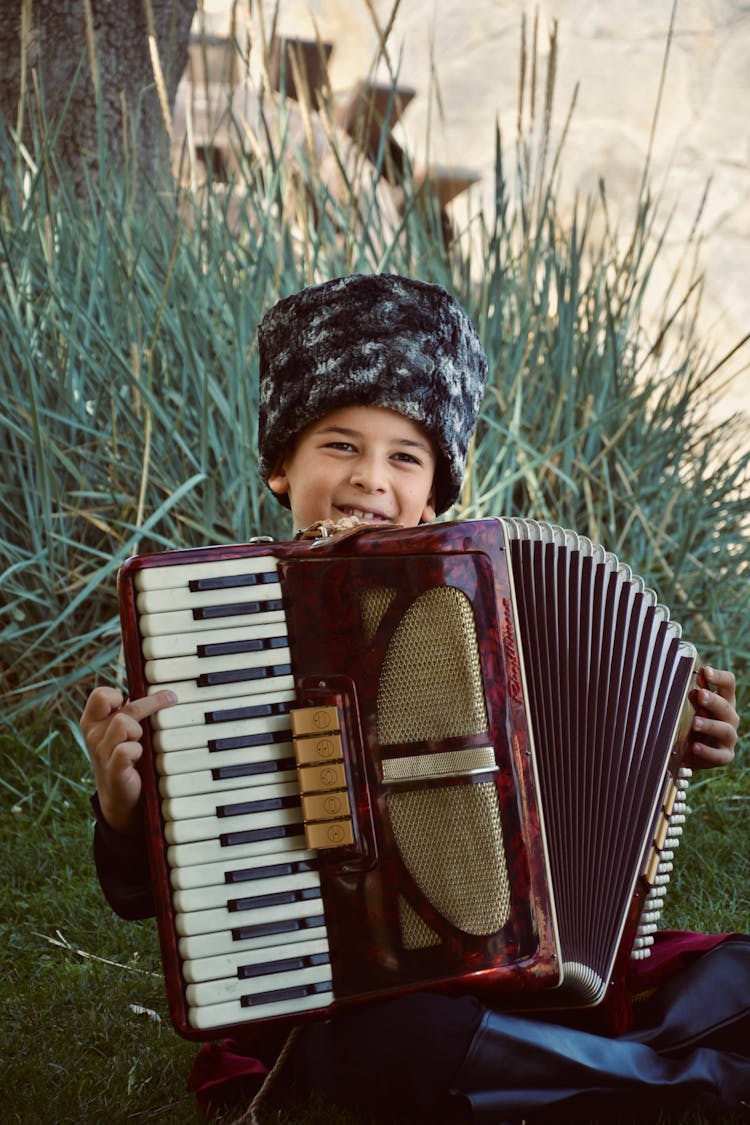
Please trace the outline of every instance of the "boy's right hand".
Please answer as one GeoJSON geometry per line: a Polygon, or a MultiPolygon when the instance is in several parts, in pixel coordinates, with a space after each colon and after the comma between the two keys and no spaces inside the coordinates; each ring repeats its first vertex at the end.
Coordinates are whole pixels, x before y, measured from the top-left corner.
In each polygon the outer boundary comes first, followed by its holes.
{"type": "Polygon", "coordinates": [[[142,754],[142,721],[162,708],[175,704],[176,698],[173,692],[163,691],[147,697],[127,701],[118,689],[100,686],[90,693],[80,720],[80,724],[93,768],[101,810],[106,822],[116,831],[126,834],[135,834],[140,828],[140,818],[138,808],[141,792],[141,777],[136,766],[142,754]]]}

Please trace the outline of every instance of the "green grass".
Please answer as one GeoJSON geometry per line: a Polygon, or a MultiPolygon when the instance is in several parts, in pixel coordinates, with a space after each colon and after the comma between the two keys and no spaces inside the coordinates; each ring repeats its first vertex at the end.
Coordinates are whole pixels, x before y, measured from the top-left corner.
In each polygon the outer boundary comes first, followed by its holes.
{"type": "Polygon", "coordinates": [[[10,732],[2,737],[2,832],[3,874],[1,939],[8,965],[2,979],[4,1120],[23,1122],[85,1122],[138,1120],[181,1121],[200,1120],[184,1087],[194,1048],[178,1040],[163,1020],[163,984],[153,925],[115,921],[98,890],[91,859],[92,816],[88,801],[92,786],[88,763],[72,736],[36,730],[20,737],[10,732]],[[133,1005],[160,1013],[160,1023],[135,1013],[133,1005]]]}
{"type": "MultiPolygon", "coordinates": [[[[158,1122],[170,1125],[202,1120],[185,1084],[198,1047],[180,1038],[168,1023],[155,922],[127,923],[115,918],[101,896],[91,858],[92,819],[89,803],[92,781],[85,756],[72,736],[38,728],[20,736],[9,729],[0,738],[0,847],[4,856],[0,897],[0,936],[6,967],[2,977],[2,1056],[3,1122],[33,1125],[97,1125],[101,1122],[158,1122]]],[[[662,920],[666,925],[715,932],[731,929],[750,931],[750,865],[747,846],[750,770],[741,767],[698,777],[691,791],[691,815],[678,856],[678,869],[662,920]]],[[[354,1125],[357,1120],[320,1099],[297,1093],[283,1083],[269,1096],[268,1121],[282,1105],[285,1125],[354,1125]]]]}

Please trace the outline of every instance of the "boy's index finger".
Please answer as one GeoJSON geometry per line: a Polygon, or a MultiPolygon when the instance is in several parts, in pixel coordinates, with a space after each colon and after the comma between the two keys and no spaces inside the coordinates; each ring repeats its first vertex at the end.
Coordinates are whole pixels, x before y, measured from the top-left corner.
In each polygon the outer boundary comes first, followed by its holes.
{"type": "Polygon", "coordinates": [[[177,701],[177,697],[174,692],[167,690],[130,700],[123,705],[123,709],[132,717],[139,721],[146,718],[164,708],[174,705],[177,701]]]}
{"type": "Polygon", "coordinates": [[[704,667],[699,670],[698,681],[699,686],[719,693],[725,699],[733,700],[735,695],[736,681],[734,674],[729,671],[708,667],[704,667]]]}

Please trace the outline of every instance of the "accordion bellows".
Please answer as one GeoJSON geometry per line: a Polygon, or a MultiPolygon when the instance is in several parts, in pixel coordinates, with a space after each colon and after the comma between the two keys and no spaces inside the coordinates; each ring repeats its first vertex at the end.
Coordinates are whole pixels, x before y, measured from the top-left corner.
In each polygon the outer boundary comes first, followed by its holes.
{"type": "Polygon", "coordinates": [[[130,559],[120,573],[120,600],[131,694],[172,687],[179,703],[155,715],[145,741],[144,786],[159,925],[172,1018],[181,1034],[206,1039],[258,1020],[297,1020],[421,987],[489,990],[495,1004],[544,1006],[607,1004],[615,1026],[629,957],[648,955],[684,814],[681,723],[696,656],[651,590],[614,556],[572,532],[527,520],[479,520],[392,531],[365,529],[342,539],[188,550],[130,559]]]}

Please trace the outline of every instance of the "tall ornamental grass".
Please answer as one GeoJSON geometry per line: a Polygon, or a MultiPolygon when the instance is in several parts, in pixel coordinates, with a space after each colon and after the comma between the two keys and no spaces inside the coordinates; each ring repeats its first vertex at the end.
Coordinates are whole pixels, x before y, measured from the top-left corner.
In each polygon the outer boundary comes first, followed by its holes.
{"type": "Polygon", "coordinates": [[[4,716],[50,708],[70,716],[92,683],[121,675],[114,581],[119,564],[132,552],[289,534],[286,515],[266,492],[257,474],[257,324],[268,305],[307,284],[352,271],[395,271],[442,283],[456,295],[477,325],[490,360],[489,385],[461,499],[450,517],[514,514],[558,522],[600,540],[652,583],[707,660],[742,671],[747,665],[750,610],[748,599],[747,431],[737,419],[717,422],[711,407],[721,388],[722,368],[697,330],[701,287],[695,276],[660,296],[651,274],[667,229],[646,183],[628,229],[610,229],[606,193],[579,203],[571,221],[562,223],[559,182],[565,151],[549,152],[552,91],[548,80],[543,118],[521,130],[511,165],[498,135],[493,208],[476,205],[467,226],[446,246],[439,214],[425,205],[407,171],[400,210],[378,164],[352,158],[351,144],[334,131],[330,104],[313,120],[309,107],[263,94],[260,130],[252,144],[237,121],[234,181],[149,199],[117,171],[76,199],[55,163],[53,139],[41,130],[35,152],[20,150],[6,130],[0,143],[0,367],[2,386],[0,453],[1,650],[4,716]],[[326,136],[337,189],[311,153],[313,127],[326,136]]]}

